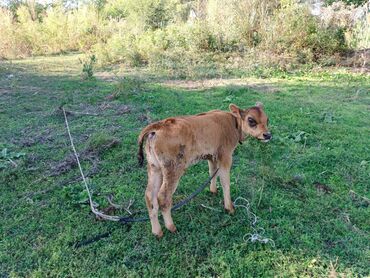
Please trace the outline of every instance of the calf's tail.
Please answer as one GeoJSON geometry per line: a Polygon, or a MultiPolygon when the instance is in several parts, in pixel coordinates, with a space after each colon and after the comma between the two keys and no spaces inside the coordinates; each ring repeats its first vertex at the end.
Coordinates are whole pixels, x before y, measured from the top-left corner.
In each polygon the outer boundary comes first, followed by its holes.
{"type": "Polygon", "coordinates": [[[137,156],[139,165],[140,166],[142,167],[144,162],[144,155],[143,148],[144,142],[149,133],[153,133],[154,136],[155,130],[159,127],[158,123],[154,123],[154,124],[149,125],[142,130],[138,138],[138,143],[139,147],[137,156]]]}

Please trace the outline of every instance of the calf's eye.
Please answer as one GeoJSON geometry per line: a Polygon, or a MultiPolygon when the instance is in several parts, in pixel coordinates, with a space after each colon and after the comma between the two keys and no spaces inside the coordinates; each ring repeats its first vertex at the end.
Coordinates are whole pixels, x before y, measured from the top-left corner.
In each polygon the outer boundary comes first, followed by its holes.
{"type": "Polygon", "coordinates": [[[248,124],[249,122],[250,127],[255,127],[257,124],[255,120],[253,118],[249,117],[248,120],[248,124]]]}

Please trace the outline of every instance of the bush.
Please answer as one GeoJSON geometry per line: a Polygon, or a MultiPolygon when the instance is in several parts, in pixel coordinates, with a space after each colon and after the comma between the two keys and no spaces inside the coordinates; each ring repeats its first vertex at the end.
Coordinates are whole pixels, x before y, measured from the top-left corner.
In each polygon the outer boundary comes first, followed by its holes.
{"type": "Polygon", "coordinates": [[[303,5],[292,4],[281,7],[271,21],[271,30],[264,34],[263,47],[266,49],[272,50],[277,54],[288,54],[292,55],[299,61],[304,63],[308,62],[317,61],[325,57],[333,55],[337,53],[342,53],[348,48],[344,39],[344,32],[343,28],[334,26],[325,26],[315,17],[311,15],[308,7],[303,5]]]}
{"type": "Polygon", "coordinates": [[[341,29],[343,31],[344,39],[351,49],[363,49],[370,48],[370,41],[369,37],[370,31],[370,15],[369,13],[370,3],[364,5],[359,7],[352,5],[346,5],[342,2],[335,2],[329,6],[324,8],[320,18],[325,27],[328,28],[336,27],[341,29]]]}
{"type": "Polygon", "coordinates": [[[22,57],[20,58],[26,57],[32,54],[31,50],[31,46],[29,42],[22,36],[22,32],[19,27],[13,23],[13,14],[8,10],[4,9],[0,9],[0,18],[1,16],[0,25],[0,59],[22,57]]]}
{"type": "Polygon", "coordinates": [[[100,20],[96,10],[89,6],[83,6],[82,8],[74,10],[66,10],[62,6],[57,6],[47,9],[44,14],[41,21],[37,19],[33,19],[27,7],[23,5],[16,10],[16,21],[9,11],[4,9],[0,10],[0,15],[3,19],[0,24],[0,36],[2,39],[0,43],[0,57],[7,58],[20,58],[31,55],[52,54],[79,50],[84,51],[88,50],[99,41],[110,36],[106,23],[100,20]]]}
{"type": "MultiPolygon", "coordinates": [[[[147,65],[156,69],[162,67],[171,71],[178,69],[183,73],[195,68],[202,69],[201,63],[214,63],[220,61],[238,66],[254,63],[253,59],[262,59],[263,63],[277,63],[278,67],[290,60],[293,64],[318,62],[342,55],[350,48],[361,47],[368,47],[368,37],[369,25],[366,21],[366,17],[354,24],[353,16],[362,8],[335,3],[323,9],[323,17],[312,16],[307,5],[301,4],[294,0],[211,0],[205,1],[159,0],[106,0],[97,5],[85,4],[76,9],[70,9],[57,5],[46,8],[39,12],[37,17],[32,17],[28,7],[24,5],[17,8],[15,16],[7,9],[0,10],[0,15],[3,19],[0,23],[0,57],[6,58],[23,57],[31,55],[59,53],[76,50],[95,54],[98,64],[123,63],[133,66],[147,65]],[[265,55],[272,55],[280,58],[265,59],[265,55]]],[[[215,66],[202,67],[213,71],[215,66]]]]}
{"type": "Polygon", "coordinates": [[[84,61],[80,60],[80,64],[81,63],[83,67],[82,66],[82,71],[84,79],[92,79],[94,74],[94,66],[96,62],[96,58],[95,55],[90,55],[87,60],[84,61]]]}

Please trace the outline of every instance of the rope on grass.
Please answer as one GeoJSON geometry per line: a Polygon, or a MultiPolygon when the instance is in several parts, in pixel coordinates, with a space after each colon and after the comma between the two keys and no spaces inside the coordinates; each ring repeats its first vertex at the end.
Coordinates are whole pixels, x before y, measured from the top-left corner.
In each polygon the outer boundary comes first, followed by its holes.
{"type": "Polygon", "coordinates": [[[258,217],[250,210],[250,204],[248,200],[242,197],[237,197],[233,203],[234,207],[241,207],[245,209],[252,229],[253,231],[252,233],[248,233],[243,236],[243,241],[248,242],[254,243],[259,242],[265,244],[266,244],[270,243],[272,247],[276,247],[275,246],[274,240],[271,239],[263,236],[265,231],[263,228],[256,227],[257,221],[258,221],[258,217]],[[241,204],[240,201],[244,201],[244,204],[241,204]],[[238,203],[239,200],[239,205],[238,203]]]}
{"type": "Polygon", "coordinates": [[[272,247],[275,247],[275,244],[273,240],[269,238],[265,237],[263,237],[265,230],[262,228],[255,229],[253,226],[252,228],[254,232],[252,233],[248,233],[244,235],[243,239],[245,242],[249,242],[250,241],[252,243],[259,242],[265,244],[270,243],[272,247]],[[258,230],[262,231],[259,233],[256,231],[258,230]]]}
{"type": "Polygon", "coordinates": [[[89,187],[86,179],[81,166],[78,154],[77,154],[71,134],[66,114],[64,107],[61,107],[64,115],[65,123],[69,137],[72,149],[74,153],[79,169],[86,190],[88,194],[89,202],[91,210],[95,215],[103,219],[117,222],[121,220],[122,219],[118,216],[113,216],[107,215],[100,211],[96,209],[96,205],[93,201],[92,199],[92,195],[89,189],[89,187]]]}
{"type": "Polygon", "coordinates": [[[255,226],[255,223],[256,225],[258,219],[256,215],[252,212],[250,210],[250,204],[248,200],[242,197],[237,197],[234,201],[233,203],[234,207],[241,207],[246,209],[247,214],[250,219],[252,215],[253,221],[252,219],[251,225],[255,226]],[[239,204],[237,204],[238,200],[241,200],[245,202],[246,203],[245,205],[239,204]]]}

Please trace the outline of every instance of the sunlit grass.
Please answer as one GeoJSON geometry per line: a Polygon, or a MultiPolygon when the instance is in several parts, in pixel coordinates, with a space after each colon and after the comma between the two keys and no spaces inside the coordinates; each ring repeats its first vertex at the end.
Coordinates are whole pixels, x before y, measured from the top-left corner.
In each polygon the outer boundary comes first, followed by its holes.
{"type": "MultiPolygon", "coordinates": [[[[369,164],[369,80],[365,75],[331,71],[295,73],[272,73],[270,77],[263,79],[256,73],[242,84],[188,90],[163,83],[163,77],[146,79],[140,74],[119,78],[121,84],[98,79],[87,81],[82,80],[81,66],[76,55],[30,59],[0,64],[0,152],[4,147],[14,152],[23,152],[27,155],[15,160],[17,167],[11,165],[0,171],[1,191],[1,210],[0,276],[107,276],[138,277],[145,276],[186,277],[190,276],[213,277],[271,276],[298,277],[327,276],[331,273],[341,273],[348,277],[369,275],[368,261],[369,223],[369,164]],[[130,199],[134,200],[133,211],[145,209],[144,194],[146,183],[146,170],[138,167],[136,159],[136,139],[141,129],[150,122],[171,116],[193,114],[214,109],[226,110],[230,102],[247,108],[257,101],[262,101],[269,116],[274,140],[267,145],[249,139],[236,149],[231,176],[232,198],[242,196],[250,201],[252,211],[259,217],[258,226],[265,230],[265,235],[274,240],[276,246],[245,243],[242,236],[252,231],[243,210],[237,210],[234,216],[205,209],[200,204],[222,210],[222,189],[217,196],[212,196],[207,189],[188,205],[173,215],[179,232],[174,235],[167,232],[160,242],[151,235],[149,222],[125,226],[115,223],[98,221],[90,214],[82,184],[73,180],[79,173],[74,166],[62,173],[55,171],[71,152],[62,117],[58,108],[62,104],[70,111],[93,112],[99,116],[73,115],[69,116],[72,133],[78,150],[82,154],[93,141],[97,150],[102,139],[119,138],[120,145],[100,151],[97,157],[85,152],[83,167],[88,173],[97,161],[98,171],[90,178],[95,200],[103,207],[107,205],[105,196],[114,192],[116,203],[125,203],[130,199]],[[110,231],[110,236],[78,249],[73,244],[110,231]],[[279,89],[273,93],[248,85],[249,81],[267,83],[279,89]],[[129,113],[123,107],[129,106],[129,113]]],[[[182,199],[194,190],[208,175],[207,165],[203,162],[190,168],[182,179],[175,195],[176,200],[182,199]]]]}

